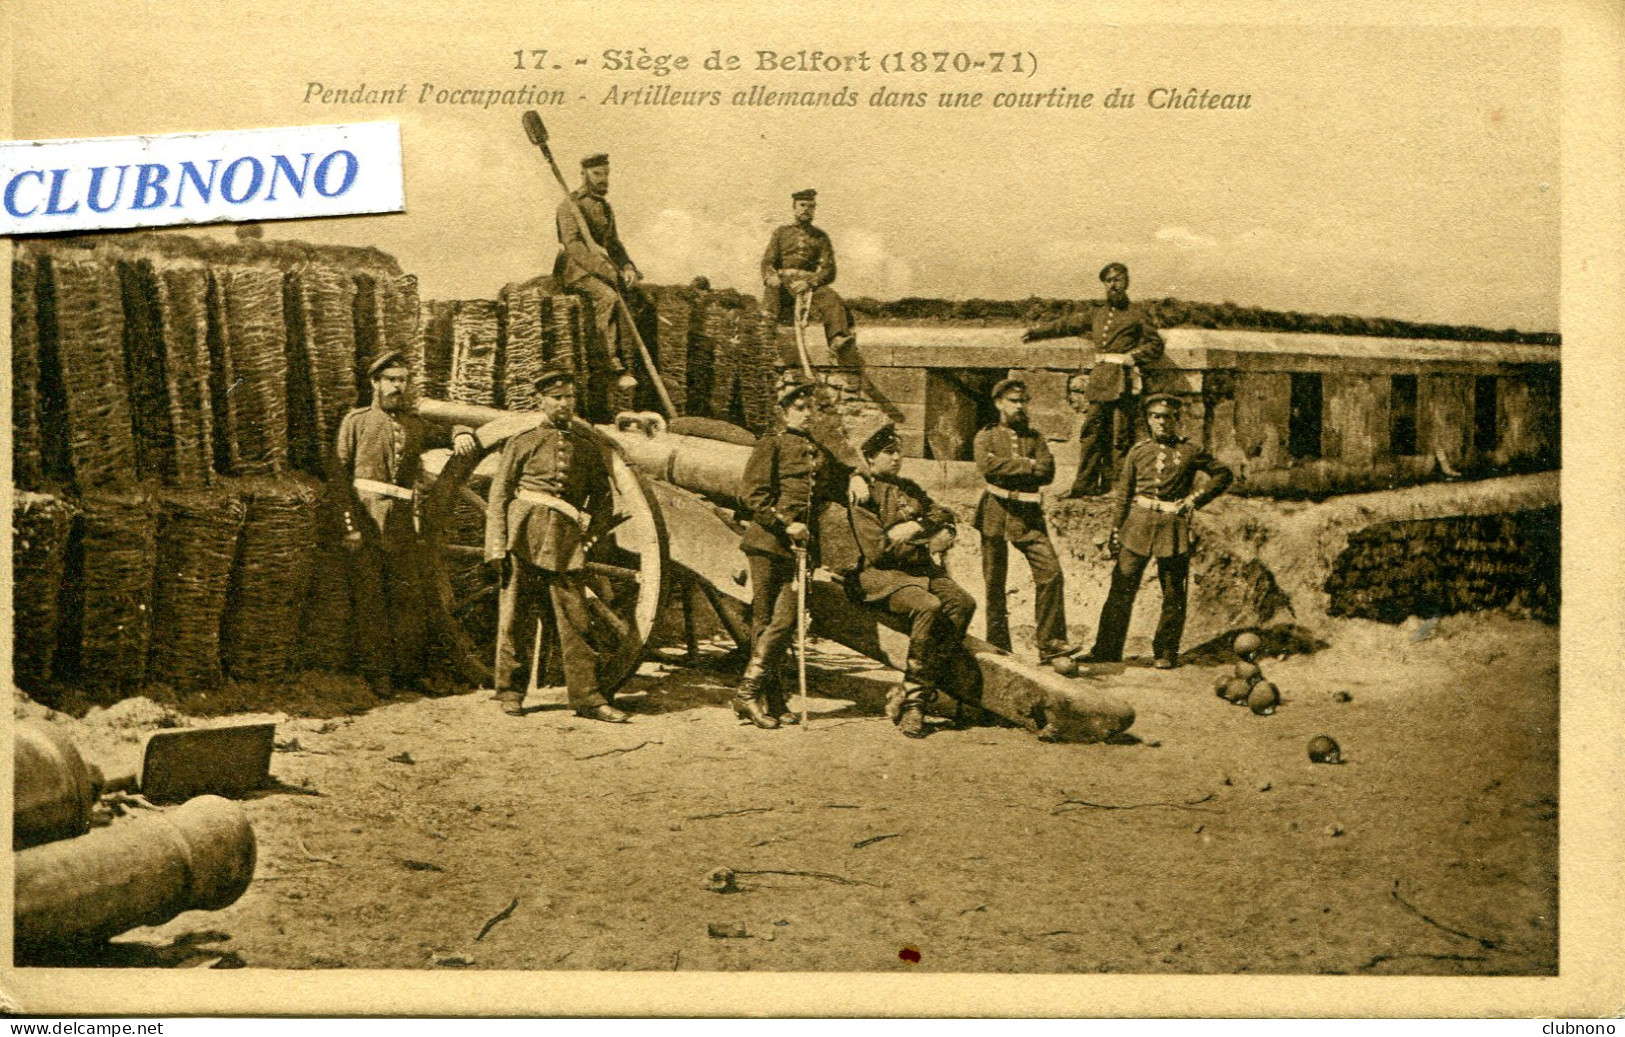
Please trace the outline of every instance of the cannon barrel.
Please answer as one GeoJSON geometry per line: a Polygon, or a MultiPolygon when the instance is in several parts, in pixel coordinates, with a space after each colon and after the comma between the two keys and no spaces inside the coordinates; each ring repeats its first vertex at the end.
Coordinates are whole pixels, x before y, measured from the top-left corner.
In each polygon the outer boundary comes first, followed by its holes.
{"type": "Polygon", "coordinates": [[[19,960],[49,958],[51,950],[114,936],[135,926],[160,924],[187,910],[215,910],[233,904],[250,885],[255,867],[255,838],[241,806],[216,796],[201,796],[171,810],[128,819],[78,837],[15,852],[15,934],[19,960]]]}
{"type": "Polygon", "coordinates": [[[84,760],[72,741],[54,727],[19,722],[14,729],[14,850],[82,835],[90,829],[91,811],[104,780],[98,768],[84,760]]]}
{"type": "MultiPolygon", "coordinates": [[[[712,505],[736,508],[741,500],[740,481],[751,447],[668,432],[650,435],[640,429],[598,426],[633,465],[654,480],[654,493],[667,518],[673,560],[719,592],[719,607],[740,610],[750,599],[743,581],[743,559],[736,553],[740,530],[728,514],[712,505]]],[[[965,700],[1056,741],[1097,742],[1119,735],[1134,723],[1133,708],[1086,682],[1072,680],[971,637],[965,638],[965,700]]],[[[908,639],[898,619],[868,608],[854,608],[837,585],[815,580],[808,599],[815,632],[900,670],[906,663],[908,639]]],[[[419,405],[420,414],[436,422],[476,427],[483,442],[495,442],[535,422],[536,416],[473,405],[425,401],[419,405]]],[[[737,627],[742,616],[729,617],[737,627]]]]}

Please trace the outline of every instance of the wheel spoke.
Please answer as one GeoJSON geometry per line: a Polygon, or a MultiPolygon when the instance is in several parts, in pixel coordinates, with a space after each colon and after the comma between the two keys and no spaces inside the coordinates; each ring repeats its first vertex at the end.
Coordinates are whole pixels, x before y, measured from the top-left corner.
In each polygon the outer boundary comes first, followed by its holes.
{"type": "Polygon", "coordinates": [[[463,501],[470,504],[483,511],[487,506],[487,502],[485,498],[465,484],[459,489],[459,495],[463,501]]]}
{"type": "Polygon", "coordinates": [[[630,628],[621,617],[594,593],[589,593],[586,597],[589,606],[595,615],[613,630],[618,640],[623,644],[627,642],[631,636],[630,628]]]}
{"type": "Polygon", "coordinates": [[[448,543],[441,546],[441,550],[447,554],[458,557],[478,558],[483,559],[484,555],[484,547],[478,546],[448,543]]]}
{"type": "Polygon", "coordinates": [[[640,570],[601,562],[586,562],[586,569],[596,575],[636,583],[641,583],[642,575],[640,570]]]}
{"type": "Polygon", "coordinates": [[[454,614],[460,614],[472,606],[480,603],[496,594],[498,588],[494,585],[483,587],[455,603],[452,610],[454,614]]]}

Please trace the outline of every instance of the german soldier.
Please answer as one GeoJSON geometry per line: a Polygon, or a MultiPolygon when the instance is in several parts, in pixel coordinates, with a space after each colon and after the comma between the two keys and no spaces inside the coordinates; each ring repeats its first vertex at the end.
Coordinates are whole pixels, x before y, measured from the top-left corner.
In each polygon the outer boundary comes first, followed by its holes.
{"type": "Polygon", "coordinates": [[[748,561],[753,598],[751,655],[733,704],[737,715],[766,730],[797,721],[787,708],[779,670],[795,632],[797,603],[793,585],[796,573],[795,547],[808,551],[810,566],[818,561],[817,518],[831,506],[846,507],[851,471],[806,431],[817,384],[794,372],[780,385],[778,401],[785,429],[757,441],[742,477],[743,499],[751,516],[740,545],[748,561]]]}
{"type": "Polygon", "coordinates": [[[1151,558],[1156,558],[1162,594],[1161,614],[1152,645],[1157,669],[1171,669],[1178,665],[1179,647],[1185,620],[1190,551],[1192,547],[1191,514],[1224,492],[1233,478],[1230,469],[1213,458],[1204,448],[1177,434],[1182,402],[1172,395],[1158,394],[1149,399],[1147,409],[1152,439],[1138,443],[1128,452],[1115,485],[1115,524],[1109,543],[1116,557],[1108,596],[1103,606],[1097,638],[1085,662],[1115,662],[1121,659],[1132,608],[1142,576],[1151,558]],[[1207,476],[1200,491],[1195,490],[1197,472],[1207,476]]]}
{"type": "Polygon", "coordinates": [[[612,525],[613,499],[608,469],[593,436],[572,426],[576,403],[574,373],[554,368],[535,382],[543,422],[506,442],[489,492],[485,544],[485,560],[500,567],[500,585],[495,686],[504,713],[523,716],[524,676],[531,654],[538,610],[550,606],[555,622],[570,705],[579,716],[613,723],[626,723],[630,717],[610,704],[599,687],[596,656],[589,641],[590,619],[585,580],[586,551],[612,525]]]}
{"type": "Polygon", "coordinates": [[[822,324],[829,347],[834,351],[853,343],[851,317],[845,303],[830,285],[836,278],[836,264],[833,246],[828,234],[812,223],[816,208],[816,190],[809,188],[792,194],[795,222],[778,228],[771,237],[761,263],[761,273],[765,288],[762,311],[778,321],[787,303],[793,308],[797,297],[807,295],[809,318],[822,324]]]}
{"type": "Polygon", "coordinates": [[[626,294],[628,307],[642,304],[637,288],[642,276],[619,238],[614,213],[606,197],[609,189],[609,157],[605,154],[592,154],[581,161],[583,183],[557,210],[556,221],[561,250],[556,259],[553,273],[566,289],[591,298],[598,335],[607,352],[609,368],[621,389],[635,387],[633,334],[616,302],[618,292],[626,294]],[[577,210],[585,221],[585,228],[576,216],[577,210]]]}
{"type": "Polygon", "coordinates": [[[852,524],[864,562],[849,581],[849,594],[860,602],[879,605],[910,622],[910,638],[899,712],[893,718],[906,737],[925,737],[923,707],[950,678],[951,657],[958,648],[976,608],[974,600],[946,573],[944,556],[956,537],[956,519],[951,511],[935,504],[920,486],[900,475],[902,455],[896,429],[887,423],[861,444],[871,469],[870,498],[852,506],[852,524]]]}
{"type": "MultiPolygon", "coordinates": [[[[1094,367],[1083,384],[1079,466],[1067,498],[1094,496],[1107,492],[1115,461],[1133,445],[1139,431],[1137,402],[1143,386],[1139,367],[1163,356],[1164,341],[1142,306],[1128,299],[1129,274],[1125,264],[1113,262],[1102,269],[1099,276],[1106,289],[1106,306],[1095,308],[1089,316],[1064,318],[1025,332],[1024,342],[1070,335],[1089,336],[1096,349],[1094,367]],[[1114,437],[1114,418],[1119,426],[1114,437]]],[[[1069,383],[1069,402],[1076,400],[1069,383]]]]}
{"type": "Polygon", "coordinates": [[[1048,533],[1040,490],[1054,479],[1054,461],[1043,436],[1029,426],[1027,419],[1028,389],[1022,380],[1008,377],[995,385],[991,394],[1001,420],[977,432],[973,445],[975,463],[986,484],[976,512],[975,525],[981,535],[987,607],[987,640],[1008,651],[1011,647],[1005,591],[1009,545],[1014,544],[1028,560],[1035,586],[1036,641],[1041,661],[1069,652],[1064,603],[1064,577],[1048,533]]]}
{"type": "MultiPolygon", "coordinates": [[[[403,353],[391,351],[378,356],[367,368],[373,392],[370,405],[353,409],[341,420],[336,439],[331,491],[338,508],[356,612],[355,634],[360,668],[374,694],[383,699],[392,693],[394,681],[420,686],[424,676],[427,629],[424,592],[415,551],[421,455],[432,435],[425,421],[411,410],[409,397],[410,367],[403,353]]],[[[461,428],[454,437],[455,451],[468,454],[478,448],[473,433],[461,428]]]]}

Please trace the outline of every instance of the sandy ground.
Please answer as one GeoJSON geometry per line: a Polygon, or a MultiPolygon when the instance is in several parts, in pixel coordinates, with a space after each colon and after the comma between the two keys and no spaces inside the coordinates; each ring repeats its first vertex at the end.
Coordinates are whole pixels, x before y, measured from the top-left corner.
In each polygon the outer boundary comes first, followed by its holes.
{"type": "Polygon", "coordinates": [[[276,718],[275,789],[243,802],[259,840],[256,880],[235,906],[125,935],[116,953],[77,962],[287,968],[396,968],[1204,973],[1256,972],[1466,975],[1557,974],[1557,629],[1489,612],[1400,627],[1342,622],[1318,649],[1262,662],[1287,699],[1277,714],[1261,718],[1214,697],[1211,685],[1226,662],[1210,654],[1169,673],[1134,665],[1099,668],[1083,678],[1132,702],[1139,718],[1118,745],[1046,745],[1014,727],[938,725],[926,740],[905,740],[880,713],[891,673],[826,642],[818,645],[811,729],[764,732],[737,723],[727,705],[733,672],[650,663],[623,690],[632,725],[605,725],[553,709],[507,718],[483,692],[371,705],[358,680],[311,676],[278,688],[239,686],[165,705],[135,698],[73,718],[19,698],[18,717],[62,725],[105,770],[133,765],[145,734],[160,727],[276,718]],[[1346,764],[1312,765],[1305,744],[1322,732],[1342,743],[1346,764]],[[719,867],[735,871],[738,892],[711,892],[707,878],[719,867]]]}

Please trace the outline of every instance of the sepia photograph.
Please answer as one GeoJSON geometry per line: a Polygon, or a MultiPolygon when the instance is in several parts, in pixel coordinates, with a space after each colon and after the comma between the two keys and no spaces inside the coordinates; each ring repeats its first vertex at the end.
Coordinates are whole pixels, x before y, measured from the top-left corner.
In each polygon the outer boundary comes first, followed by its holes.
{"type": "Polygon", "coordinates": [[[1,982],[9,1014],[610,1016],[1593,1015],[1617,1012],[1618,547],[1609,404],[1618,376],[1618,119],[1587,107],[1588,88],[1618,98],[1619,12],[1577,3],[1484,14],[1355,3],[1330,18],[1287,7],[674,5],[19,3],[9,13],[10,115],[0,160],[9,278],[12,934],[1,982]],[[1560,492],[1565,459],[1602,483],[1560,492]]]}

